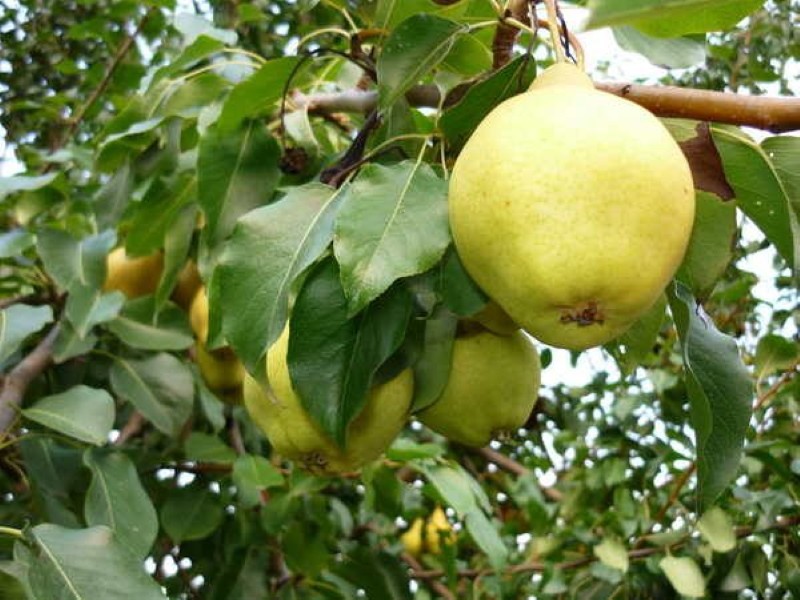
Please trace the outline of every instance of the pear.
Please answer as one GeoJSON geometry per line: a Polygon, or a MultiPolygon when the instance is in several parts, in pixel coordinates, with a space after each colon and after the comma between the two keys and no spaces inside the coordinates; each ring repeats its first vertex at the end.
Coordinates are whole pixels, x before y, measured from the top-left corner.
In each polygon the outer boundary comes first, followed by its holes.
{"type": "Polygon", "coordinates": [[[450,223],[457,251],[468,273],[511,318],[533,336],[550,345],[577,350],[603,344],[624,332],[657,301],[683,259],[692,229],[695,208],[692,175],[683,153],[661,122],[648,111],[631,102],[594,89],[589,78],[572,65],[559,64],[542,72],[528,91],[503,102],[485,117],[468,141],[454,165],[449,190],[450,223]]]}
{"type": "Polygon", "coordinates": [[[469,446],[483,447],[493,439],[514,431],[525,423],[535,404],[540,381],[540,366],[537,351],[521,331],[503,336],[484,330],[457,337],[454,343],[449,379],[441,395],[436,402],[419,413],[418,418],[426,426],[452,440],[469,446]]]}
{"type": "Polygon", "coordinates": [[[440,554],[442,549],[442,544],[451,545],[455,543],[456,539],[455,533],[452,530],[452,526],[448,520],[444,511],[440,506],[437,506],[431,514],[425,527],[425,545],[428,551],[432,554],[440,554]]]}
{"type": "Polygon", "coordinates": [[[129,257],[123,247],[117,247],[106,258],[106,277],[103,287],[104,291],[121,291],[129,300],[154,293],[158,286],[163,270],[163,256],[161,252],[157,252],[150,255],[139,257],[129,257]]]}
{"type": "Polygon", "coordinates": [[[184,310],[190,310],[191,305],[197,293],[202,286],[202,281],[196,264],[193,260],[189,259],[180,272],[176,283],[171,295],[171,299],[184,310]]]}
{"type": "Polygon", "coordinates": [[[423,541],[422,537],[423,533],[423,520],[420,518],[416,518],[413,522],[409,529],[399,537],[405,551],[412,556],[417,557],[422,553],[423,547],[423,541]]]}
{"type": "Polygon", "coordinates": [[[190,323],[197,339],[195,346],[195,357],[202,377],[209,389],[225,400],[237,403],[241,398],[241,390],[244,380],[245,370],[242,363],[228,346],[211,350],[207,348],[209,308],[208,298],[204,287],[200,285],[191,303],[189,313],[190,323]]]}
{"type": "Polygon", "coordinates": [[[496,302],[490,300],[481,310],[467,319],[469,321],[475,322],[484,328],[500,335],[509,335],[521,329],[496,302]]]}
{"type": "Polygon", "coordinates": [[[288,326],[268,352],[266,362],[271,391],[266,390],[248,374],[244,382],[244,400],[246,408],[256,424],[264,431],[273,447],[279,454],[298,463],[307,470],[320,475],[334,475],[357,470],[365,464],[379,457],[397,436],[405,425],[413,394],[413,377],[410,369],[406,369],[389,381],[375,386],[369,391],[366,405],[348,427],[346,447],[340,449],[308,415],[292,386],[286,358],[288,349],[289,333],[288,326]]]}

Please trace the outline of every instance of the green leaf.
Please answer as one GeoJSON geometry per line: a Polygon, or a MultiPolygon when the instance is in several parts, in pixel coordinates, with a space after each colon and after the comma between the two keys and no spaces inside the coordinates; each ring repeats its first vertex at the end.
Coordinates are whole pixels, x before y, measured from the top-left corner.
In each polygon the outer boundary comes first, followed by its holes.
{"type": "Polygon", "coordinates": [[[133,359],[117,358],[111,368],[110,379],[113,390],[119,396],[133,404],[139,412],[158,429],[168,435],[177,435],[192,411],[194,386],[191,372],[185,364],[170,354],[161,353],[145,359],[133,359]]]}
{"type": "Polygon", "coordinates": [[[58,176],[58,172],[45,175],[32,176],[20,175],[0,177],[0,200],[11,194],[22,191],[28,191],[40,189],[50,184],[58,176]]]}
{"type": "Polygon", "coordinates": [[[164,267],[155,296],[157,310],[161,310],[172,292],[182,270],[187,263],[188,257],[197,220],[197,205],[193,203],[183,208],[171,224],[164,237],[164,267]]]}
{"type": "Polygon", "coordinates": [[[236,460],[236,452],[216,436],[196,431],[191,433],[184,444],[184,448],[186,459],[193,462],[206,462],[226,464],[230,464],[236,460]]]}
{"type": "Polygon", "coordinates": [[[282,486],[284,482],[283,476],[265,457],[247,454],[237,458],[233,465],[232,478],[234,484],[237,488],[240,501],[245,507],[252,507],[259,503],[261,491],[274,487],[282,486]]]}
{"type": "Polygon", "coordinates": [[[184,43],[191,44],[200,36],[206,36],[229,45],[235,45],[238,41],[238,35],[233,31],[216,27],[211,21],[198,14],[186,12],[175,13],[173,25],[180,32],[184,38],[184,43]]]}
{"type": "Polygon", "coordinates": [[[205,59],[222,50],[226,44],[219,40],[206,35],[199,35],[193,42],[184,48],[180,55],[168,64],[157,71],[153,78],[153,83],[151,89],[160,81],[164,78],[178,73],[188,67],[195,64],[199,61],[205,59]]]}
{"type": "Polygon", "coordinates": [[[706,192],[698,191],[696,195],[696,208],[694,224],[687,252],[676,276],[678,280],[684,283],[692,290],[696,297],[707,298],[732,259],[734,242],[737,233],[736,212],[736,203],[722,201],[716,196],[706,192]]]}
{"type": "Polygon", "coordinates": [[[472,77],[490,71],[492,67],[492,53],[490,48],[473,35],[461,35],[456,38],[452,47],[441,63],[442,67],[465,77],[472,77]]]}
{"type": "Polygon", "coordinates": [[[161,507],[160,514],[161,524],[174,543],[179,544],[184,541],[203,539],[215,531],[221,525],[224,515],[224,509],[217,497],[204,487],[193,486],[173,490],[161,507]]]}
{"type": "Polygon", "coordinates": [[[469,476],[459,467],[448,465],[437,465],[429,467],[422,464],[418,467],[427,477],[445,502],[461,516],[465,516],[471,512],[479,509],[469,476]]]}
{"type": "Polygon", "coordinates": [[[277,339],[286,324],[289,298],[296,280],[322,253],[333,239],[333,221],[341,196],[331,187],[314,183],[293,188],[278,202],[255,210],[241,218],[223,253],[214,276],[220,283],[222,304],[228,308],[222,315],[222,325],[225,337],[251,372],[256,372],[268,347],[277,339]]]}
{"type": "Polygon", "coordinates": [[[481,510],[476,508],[472,510],[465,515],[465,524],[468,532],[475,542],[486,555],[494,568],[499,570],[506,564],[508,557],[508,550],[504,544],[496,527],[492,522],[481,510]]]}
{"type": "Polygon", "coordinates": [[[592,13],[586,28],[594,28],[613,25],[632,25],[651,35],[662,37],[670,37],[693,33],[724,30],[733,26],[763,4],[763,0],[591,0],[588,5],[592,13]]]}
{"type": "Polygon", "coordinates": [[[60,327],[53,350],[53,360],[57,365],[77,356],[81,356],[88,353],[94,348],[98,341],[98,337],[91,333],[81,337],[69,321],[61,321],[60,327]]]}
{"type": "Polygon", "coordinates": [[[422,459],[439,458],[444,454],[444,450],[440,444],[432,443],[417,443],[408,438],[397,438],[386,452],[386,456],[391,460],[406,462],[411,460],[422,459]]]}
{"type": "Polygon", "coordinates": [[[341,266],[341,279],[348,301],[349,314],[355,314],[386,290],[396,279],[423,272],[435,265],[450,243],[446,184],[426,163],[406,161],[389,167],[371,163],[363,168],[357,179],[346,188],[335,226],[334,252],[341,266]]]}
{"type": "Polygon", "coordinates": [[[612,27],[615,40],[622,49],[641,54],[653,64],[665,68],[688,68],[703,62],[706,56],[705,47],[705,36],[698,35],[668,38],[661,38],[650,36],[633,27],[627,26],[612,27]]]}
{"type": "Polygon", "coordinates": [[[343,561],[335,567],[335,572],[360,590],[364,590],[364,597],[386,600],[412,600],[413,596],[410,591],[407,570],[395,557],[385,552],[373,550],[364,546],[355,548],[345,556],[343,561]]]}
{"type": "Polygon", "coordinates": [[[158,179],[149,189],[142,200],[137,203],[125,242],[125,246],[128,253],[135,256],[149,254],[163,247],[165,238],[183,208],[189,203],[195,200],[197,193],[197,174],[192,173],[182,173],[171,180],[158,179]]]}
{"type": "Polygon", "coordinates": [[[108,329],[130,347],[146,350],[183,350],[191,346],[194,342],[194,337],[189,325],[186,314],[177,306],[171,304],[156,315],[155,299],[152,295],[128,301],[124,306],[120,314],[107,325],[108,329]]]}
{"type": "Polygon", "coordinates": [[[184,81],[180,85],[171,87],[172,92],[157,109],[154,114],[161,116],[175,116],[192,117],[199,108],[212,104],[230,86],[230,82],[216,73],[207,72],[184,81]]]}
{"type": "Polygon", "coordinates": [[[395,286],[355,319],[348,319],[346,303],[336,263],[330,259],[321,264],[310,273],[296,299],[290,323],[290,334],[287,360],[293,386],[312,419],[341,446],[345,444],[348,425],[364,407],[374,374],[402,343],[412,307],[410,295],[403,286],[395,286]]]}
{"type": "MultiPolygon", "coordinates": [[[[288,79],[300,61],[300,57],[283,57],[268,61],[258,71],[234,87],[224,105],[217,123],[221,133],[228,133],[234,131],[244,119],[256,116],[270,110],[273,104],[281,98],[288,79]]],[[[299,83],[299,79],[295,78],[295,84],[299,83]]]]}
{"type": "Polygon", "coordinates": [[[679,594],[692,598],[700,598],[705,597],[705,582],[701,571],[698,565],[692,558],[667,556],[659,562],[659,566],[667,577],[673,587],[679,594]]]}
{"type": "Polygon", "coordinates": [[[788,198],[790,224],[794,245],[794,259],[796,279],[800,278],[800,240],[800,173],[797,168],[798,161],[800,161],[800,137],[783,135],[767,138],[762,142],[761,147],[771,161],[779,179],[782,183],[788,198]]]}
{"type": "Polygon", "coordinates": [[[619,367],[623,374],[630,374],[640,365],[643,360],[652,350],[657,341],[659,332],[664,319],[667,303],[666,298],[663,294],[656,303],[638,320],[626,331],[614,341],[606,346],[617,362],[619,367]]]}
{"type": "Polygon", "coordinates": [[[33,246],[35,242],[35,238],[33,234],[23,229],[13,229],[13,230],[0,233],[0,259],[13,258],[20,256],[28,249],[33,246]]]}
{"type": "Polygon", "coordinates": [[[439,122],[439,126],[445,134],[448,143],[456,149],[462,146],[485,116],[497,105],[512,96],[525,91],[533,80],[536,70],[536,64],[527,54],[515,59],[483,80],[470,87],[458,103],[445,110],[439,122]]]}
{"type": "Polygon", "coordinates": [[[669,305],[677,328],[685,370],[685,379],[690,402],[691,423],[695,431],[698,471],[698,499],[701,506],[710,505],[736,474],[741,456],[743,444],[752,411],[753,386],[749,373],[742,363],[736,343],[733,339],[717,331],[713,323],[681,283],[676,283],[673,289],[669,290],[669,305]]]}
{"type": "Polygon", "coordinates": [[[118,543],[110,529],[104,526],[97,526],[86,529],[68,529],[52,524],[41,524],[30,530],[39,553],[29,568],[30,586],[35,598],[45,600],[87,600],[91,599],[122,600],[126,598],[136,598],[140,600],[163,600],[164,596],[159,586],[145,573],[142,561],[118,543]]]}
{"type": "Polygon", "coordinates": [[[250,122],[236,130],[224,130],[212,127],[200,141],[198,160],[198,199],[207,219],[206,232],[212,246],[231,234],[238,218],[252,209],[267,203],[270,199],[280,177],[278,166],[280,152],[276,140],[267,134],[262,123],[250,122]]]}
{"type": "Polygon", "coordinates": [[[466,27],[456,22],[429,14],[415,14],[402,22],[394,29],[386,41],[376,64],[378,76],[379,108],[384,111],[397,100],[413,85],[442,61],[451,49],[457,36],[466,32],[466,27]]]}
{"type": "Polygon", "coordinates": [[[488,298],[466,271],[455,249],[451,246],[442,262],[439,280],[438,291],[443,303],[452,311],[459,316],[472,316],[486,306],[488,298]]]}
{"type": "Polygon", "coordinates": [[[82,385],[78,385],[65,392],[41,398],[32,406],[22,411],[24,417],[73,438],[97,445],[105,444],[108,440],[108,436],[114,424],[115,410],[113,398],[107,391],[82,385]]]}
{"type": "Polygon", "coordinates": [[[796,363],[800,354],[800,348],[797,343],[783,337],[776,335],[766,335],[760,339],[757,345],[754,363],[759,378],[765,377],[779,370],[791,368],[796,363]]]}
{"type": "Polygon", "coordinates": [[[600,544],[593,547],[593,553],[601,562],[609,567],[623,572],[627,572],[629,565],[629,559],[626,547],[618,539],[611,537],[605,537],[600,544]]]}
{"type": "Polygon", "coordinates": [[[697,527],[704,539],[708,541],[714,551],[723,553],[732,550],[736,547],[736,535],[732,524],[727,514],[720,507],[712,507],[701,516],[697,523],[697,527]]]}
{"type": "Polygon", "coordinates": [[[113,530],[118,541],[129,549],[133,555],[143,559],[150,550],[158,532],[158,521],[155,509],[139,478],[135,465],[126,455],[120,452],[109,453],[96,450],[87,450],[83,457],[84,464],[92,471],[92,479],[86,494],[84,513],[87,524],[91,526],[105,525],[113,530]]]}
{"type": "Polygon", "coordinates": [[[110,321],[118,315],[125,302],[125,296],[122,292],[116,291],[105,294],[101,292],[96,288],[74,286],[67,299],[65,313],[76,332],[82,338],[86,336],[93,326],[110,321]]]}
{"type": "Polygon", "coordinates": [[[24,304],[14,304],[5,309],[0,310],[0,364],[20,348],[24,341],[32,334],[38,331],[53,320],[53,312],[51,306],[31,306],[24,304]]]}
{"type": "Polygon", "coordinates": [[[414,398],[412,404],[412,412],[417,412],[433,404],[441,395],[449,379],[452,357],[452,353],[458,319],[449,311],[437,309],[432,316],[425,321],[425,330],[423,344],[419,358],[414,364],[414,398]]]}
{"type": "Polygon", "coordinates": [[[63,289],[70,292],[77,287],[99,288],[103,284],[106,274],[106,257],[116,241],[116,234],[111,230],[79,240],[62,230],[45,229],[38,234],[37,249],[48,275],[63,289]]]}
{"type": "Polygon", "coordinates": [[[117,168],[108,180],[98,191],[94,198],[94,211],[98,225],[101,229],[114,228],[121,218],[129,204],[133,194],[134,182],[134,174],[129,161],[125,161],[117,168]]]}
{"type": "Polygon", "coordinates": [[[791,217],[789,190],[780,177],[776,168],[764,150],[740,131],[714,126],[712,130],[713,139],[722,159],[726,177],[735,192],[739,207],[761,230],[788,264],[796,268],[800,268],[795,261],[800,250],[800,232],[797,227],[797,220],[791,217]]]}

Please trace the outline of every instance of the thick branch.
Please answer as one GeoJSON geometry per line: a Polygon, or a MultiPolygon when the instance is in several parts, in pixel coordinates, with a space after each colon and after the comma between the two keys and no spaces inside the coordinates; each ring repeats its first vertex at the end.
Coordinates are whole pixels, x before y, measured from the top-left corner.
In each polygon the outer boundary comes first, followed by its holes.
{"type": "Polygon", "coordinates": [[[748,126],[777,133],[800,129],[800,97],[782,97],[748,96],[738,94],[669,86],[653,86],[613,83],[595,83],[598,89],[626,98],[646,108],[658,116],[667,117],[675,117],[748,126]]]}
{"type": "MultiPolygon", "coordinates": [[[[678,117],[752,127],[777,132],[783,132],[800,129],[800,97],[745,96],[731,93],[664,86],[648,86],[619,83],[595,83],[597,89],[618,95],[641,105],[660,117],[678,117]]],[[[377,105],[377,91],[348,90],[344,92],[327,94],[295,95],[298,108],[308,107],[311,112],[367,112],[377,105]]],[[[440,100],[438,89],[431,85],[421,85],[411,89],[405,96],[412,106],[438,108],[440,100]]]]}
{"type": "Polygon", "coordinates": [[[51,361],[54,345],[60,329],[60,325],[55,325],[31,352],[10,371],[4,379],[2,389],[0,393],[0,438],[2,438],[15,419],[26,390],[32,381],[47,368],[51,361]]]}

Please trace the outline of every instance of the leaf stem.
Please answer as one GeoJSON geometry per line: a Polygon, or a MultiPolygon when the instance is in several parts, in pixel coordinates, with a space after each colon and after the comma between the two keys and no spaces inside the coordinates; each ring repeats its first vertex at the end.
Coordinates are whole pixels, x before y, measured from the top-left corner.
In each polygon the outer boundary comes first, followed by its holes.
{"type": "Polygon", "coordinates": [[[549,30],[556,57],[556,62],[565,63],[568,61],[564,48],[561,43],[561,36],[558,27],[558,12],[556,6],[556,0],[543,0],[545,5],[548,18],[547,21],[547,26],[549,30]]]}
{"type": "Polygon", "coordinates": [[[0,526],[0,534],[2,534],[17,538],[18,539],[23,539],[23,534],[22,530],[10,527],[0,526]]]}

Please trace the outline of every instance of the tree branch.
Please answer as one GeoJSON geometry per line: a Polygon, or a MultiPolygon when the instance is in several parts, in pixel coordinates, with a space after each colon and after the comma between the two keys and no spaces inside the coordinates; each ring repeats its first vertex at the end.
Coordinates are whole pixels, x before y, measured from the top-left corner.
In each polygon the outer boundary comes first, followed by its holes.
{"type": "Polygon", "coordinates": [[[3,438],[14,421],[26,390],[32,381],[47,368],[51,361],[54,345],[60,329],[60,325],[56,324],[31,352],[12,369],[3,380],[2,390],[0,394],[0,439],[3,438]]]}
{"type": "MultiPolygon", "coordinates": [[[[508,574],[515,574],[533,572],[543,572],[551,569],[558,570],[569,570],[581,567],[596,561],[596,557],[592,555],[568,561],[552,564],[537,561],[533,561],[507,567],[504,572],[508,574]]],[[[780,517],[771,525],[757,531],[751,526],[744,526],[735,528],[735,537],[739,539],[755,534],[761,534],[776,530],[783,530],[792,529],[800,523],[800,514],[787,517],[780,517]]],[[[688,536],[672,544],[665,546],[656,546],[630,550],[628,554],[629,559],[635,560],[662,553],[668,548],[674,550],[686,545],[692,539],[688,536]]],[[[444,571],[439,569],[413,571],[411,574],[412,578],[420,580],[438,579],[444,575],[444,571]]],[[[458,572],[458,577],[469,578],[474,578],[495,573],[492,569],[465,569],[458,572]]]]}
{"type": "MultiPolygon", "coordinates": [[[[525,476],[531,474],[530,470],[511,458],[488,447],[476,449],[476,452],[494,464],[511,473],[518,476],[525,476]]],[[[540,486],[542,492],[550,501],[559,502],[563,500],[563,494],[556,488],[540,486]]]]}
{"type": "MultiPolygon", "coordinates": [[[[442,583],[436,579],[433,578],[428,580],[429,587],[441,597],[447,600],[455,600],[455,597],[449,589],[442,583]]],[[[401,554],[401,559],[411,568],[412,576],[418,572],[422,572],[423,570],[422,566],[414,557],[407,553],[401,554]]]]}
{"type": "MultiPolygon", "coordinates": [[[[620,83],[609,83],[597,82],[596,88],[622,97],[641,105],[660,117],[678,117],[758,128],[778,133],[800,129],[800,97],[745,96],[731,93],[666,86],[649,86],[620,83]]],[[[366,112],[375,108],[379,94],[374,90],[366,91],[353,89],[337,93],[301,95],[295,94],[296,106],[314,112],[366,112]]],[[[413,107],[439,107],[440,97],[438,89],[430,84],[412,87],[405,97],[413,107]]]]}

